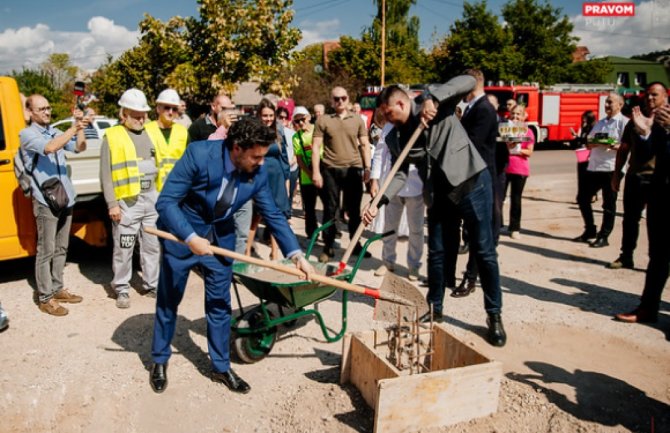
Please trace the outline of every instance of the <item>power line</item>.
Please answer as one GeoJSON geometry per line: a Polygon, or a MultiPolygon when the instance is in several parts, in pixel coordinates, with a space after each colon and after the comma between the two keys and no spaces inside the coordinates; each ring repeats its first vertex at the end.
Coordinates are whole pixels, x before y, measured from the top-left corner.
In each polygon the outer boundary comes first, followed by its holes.
{"type": "MultiPolygon", "coordinates": [[[[323,2],[328,4],[325,5],[325,6],[319,9],[313,10],[301,15],[301,18],[322,12],[329,9],[336,7],[338,7],[350,2],[352,0],[342,0],[338,1],[333,1],[323,2]]],[[[318,5],[322,6],[324,4],[322,3],[318,5]]]]}

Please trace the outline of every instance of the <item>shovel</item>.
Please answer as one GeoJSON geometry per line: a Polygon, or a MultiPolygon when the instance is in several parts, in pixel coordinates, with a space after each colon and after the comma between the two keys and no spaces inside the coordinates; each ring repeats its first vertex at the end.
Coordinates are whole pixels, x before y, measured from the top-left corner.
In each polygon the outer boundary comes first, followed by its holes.
{"type": "MultiPolygon", "coordinates": [[[[310,280],[326,285],[371,297],[378,300],[380,299],[397,304],[409,306],[414,306],[413,302],[396,295],[392,293],[388,293],[378,290],[360,286],[344,281],[313,273],[310,280]]],[[[275,262],[263,260],[241,254],[219,247],[211,246],[214,253],[235,260],[252,264],[258,266],[275,270],[284,273],[300,277],[304,277],[304,273],[295,267],[285,265],[275,262]]],[[[170,233],[150,227],[145,227],[144,231],[164,239],[181,243],[185,243],[170,233]]]]}
{"type": "MultiPolygon", "coordinates": [[[[395,163],[390,170],[378,192],[368,206],[369,207],[376,207],[390,184],[394,176],[406,158],[409,152],[425,127],[423,123],[418,126],[398,157],[395,163]]],[[[352,237],[335,273],[336,275],[344,271],[346,265],[366,226],[366,225],[362,220],[355,233],[352,237]]]]}

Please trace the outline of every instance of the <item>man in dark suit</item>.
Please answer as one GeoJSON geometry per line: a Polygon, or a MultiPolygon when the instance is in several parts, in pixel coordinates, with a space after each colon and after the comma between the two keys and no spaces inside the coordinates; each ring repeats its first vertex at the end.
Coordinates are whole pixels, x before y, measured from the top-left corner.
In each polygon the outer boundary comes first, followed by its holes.
{"type": "MultiPolygon", "coordinates": [[[[394,127],[385,138],[393,160],[397,158],[420,123],[430,122],[430,126],[417,140],[380,201],[382,206],[401,189],[407,176],[409,164],[415,164],[424,183],[424,200],[428,208],[428,282],[429,288],[427,300],[433,311],[432,318],[429,313],[421,320],[441,320],[442,316],[445,282],[445,265],[456,258],[458,249],[460,220],[461,216],[470,234],[471,247],[480,268],[488,328],[487,341],[494,346],[505,346],[506,336],[501,319],[502,299],[498,264],[491,224],[492,198],[491,178],[485,162],[476,150],[455,114],[455,108],[459,100],[475,86],[475,78],[468,76],[458,76],[443,85],[430,87],[422,97],[423,105],[421,110],[404,90],[396,86],[387,87],[379,96],[379,105],[386,118],[394,127]]],[[[367,208],[362,218],[368,225],[377,214],[377,209],[367,208]]]]}
{"type": "Polygon", "coordinates": [[[246,393],[251,387],[230,369],[229,348],[231,312],[230,285],[232,274],[232,260],[219,256],[213,256],[212,244],[232,251],[236,245],[233,213],[252,197],[259,211],[278,242],[282,252],[309,276],[313,269],[303,256],[296,238],[282,213],[277,209],[269,190],[267,174],[262,164],[269,145],[277,138],[275,132],[266,127],[257,118],[247,117],[232,125],[225,141],[204,141],[191,143],[170,174],[156,204],[159,216],[158,227],[172,233],[186,243],[164,241],[158,290],[152,349],[153,365],[150,377],[150,383],[155,392],[163,392],[167,386],[167,362],[171,354],[170,344],[175,331],[178,306],[183,296],[190,269],[198,265],[202,270],[205,283],[205,305],[209,354],[212,362],[212,380],[224,383],[231,391],[246,393]]]}
{"type": "Polygon", "coordinates": [[[637,133],[644,138],[638,142],[636,150],[644,159],[651,155],[655,156],[655,168],[652,176],[647,215],[649,246],[649,259],[644,287],[639,306],[632,311],[615,315],[616,319],[623,322],[632,323],[657,322],[662,293],[666,284],[670,270],[670,112],[670,104],[667,103],[651,112],[652,116],[648,118],[642,115],[639,107],[634,108],[632,114],[632,120],[635,124],[637,133]]]}
{"type": "MultiPolygon", "coordinates": [[[[496,110],[485,95],[484,88],[484,75],[480,70],[472,69],[465,72],[476,79],[476,86],[464,99],[468,104],[461,119],[462,124],[475,147],[486,163],[492,180],[493,201],[492,214],[492,230],[496,245],[498,241],[502,217],[502,206],[504,186],[504,179],[499,178],[500,171],[504,173],[504,168],[507,162],[507,156],[506,145],[499,156],[497,152],[498,117],[496,110]]],[[[465,274],[460,284],[452,293],[452,297],[465,297],[474,291],[478,274],[477,262],[471,248],[465,274]]],[[[456,264],[454,261],[453,268],[455,273],[456,264]]]]}

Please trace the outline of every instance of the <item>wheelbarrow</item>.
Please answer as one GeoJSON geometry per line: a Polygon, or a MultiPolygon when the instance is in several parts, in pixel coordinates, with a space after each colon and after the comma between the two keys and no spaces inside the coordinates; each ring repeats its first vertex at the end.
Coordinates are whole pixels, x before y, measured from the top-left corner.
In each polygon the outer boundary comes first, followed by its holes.
{"type": "MultiPolygon", "coordinates": [[[[233,286],[240,310],[240,314],[234,318],[231,327],[233,334],[233,349],[241,361],[248,363],[255,363],[266,357],[272,349],[277,339],[278,325],[293,326],[298,319],[308,316],[314,316],[320,327],[326,341],[330,343],[338,341],[344,336],[347,326],[347,311],[348,291],[342,291],[341,328],[338,333],[329,331],[320,312],[309,306],[329,298],[337,291],[337,287],[306,281],[292,279],[288,281],[280,274],[269,274],[266,268],[249,263],[237,262],[233,266],[233,286]],[[239,295],[238,284],[243,285],[258,298],[259,304],[252,307],[243,308],[239,295]]],[[[387,233],[374,236],[364,243],[360,255],[352,268],[338,273],[338,266],[310,261],[316,273],[328,276],[351,283],[364,257],[365,252],[371,243],[384,237],[387,233]]],[[[334,221],[329,221],[321,226],[313,233],[305,255],[309,258],[319,233],[332,225],[334,221]]],[[[289,259],[284,262],[291,263],[289,259]]]]}

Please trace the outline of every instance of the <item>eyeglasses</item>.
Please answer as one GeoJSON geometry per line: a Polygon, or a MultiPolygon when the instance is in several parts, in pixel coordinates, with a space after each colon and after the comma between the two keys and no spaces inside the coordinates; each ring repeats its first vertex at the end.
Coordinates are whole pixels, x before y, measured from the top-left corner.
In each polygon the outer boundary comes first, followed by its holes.
{"type": "Polygon", "coordinates": [[[50,106],[46,106],[44,107],[37,107],[33,109],[33,111],[43,113],[48,111],[52,111],[52,107],[50,106]]]}
{"type": "Polygon", "coordinates": [[[332,98],[334,102],[338,102],[342,101],[343,102],[347,100],[348,98],[348,96],[344,95],[346,96],[333,96],[332,98]]]}
{"type": "Polygon", "coordinates": [[[180,107],[174,106],[172,106],[162,105],[161,108],[166,111],[173,111],[177,112],[179,108],[180,107]]]}

